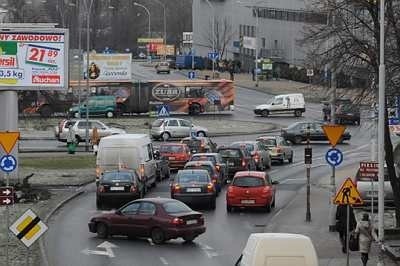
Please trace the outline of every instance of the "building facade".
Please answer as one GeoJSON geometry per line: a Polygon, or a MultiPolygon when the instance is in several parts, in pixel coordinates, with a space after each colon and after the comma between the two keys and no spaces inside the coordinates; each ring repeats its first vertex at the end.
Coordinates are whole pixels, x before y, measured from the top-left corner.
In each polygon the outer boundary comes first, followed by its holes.
{"type": "Polygon", "coordinates": [[[241,60],[245,72],[253,68],[256,50],[242,47],[241,40],[243,36],[252,37],[256,37],[259,58],[268,58],[278,62],[283,62],[294,65],[300,66],[304,65],[306,53],[300,42],[303,37],[305,25],[314,23],[321,24],[326,24],[326,15],[311,12],[307,5],[307,1],[303,0],[263,0],[259,1],[255,0],[193,0],[192,12],[193,16],[193,46],[197,55],[206,56],[212,49],[212,40],[214,39],[214,45],[217,51],[219,51],[222,59],[232,59],[241,60]],[[215,36],[214,38],[212,32],[213,16],[215,21],[214,25],[215,31],[215,36]],[[257,16],[258,18],[258,37],[256,33],[257,16]]]}

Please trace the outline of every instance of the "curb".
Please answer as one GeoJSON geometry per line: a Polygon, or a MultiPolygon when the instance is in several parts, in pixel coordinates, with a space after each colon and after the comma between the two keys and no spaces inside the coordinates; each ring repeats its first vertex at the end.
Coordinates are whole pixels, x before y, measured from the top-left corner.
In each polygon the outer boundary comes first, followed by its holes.
{"type": "MultiPolygon", "coordinates": [[[[49,219],[53,216],[55,212],[56,212],[66,204],[72,200],[86,192],[83,190],[79,190],[56,205],[47,215],[43,220],[45,224],[48,224],[49,219]]],[[[48,266],[50,265],[48,261],[48,259],[43,240],[43,238],[40,238],[39,241],[40,256],[41,260],[40,265],[48,266]]]]}

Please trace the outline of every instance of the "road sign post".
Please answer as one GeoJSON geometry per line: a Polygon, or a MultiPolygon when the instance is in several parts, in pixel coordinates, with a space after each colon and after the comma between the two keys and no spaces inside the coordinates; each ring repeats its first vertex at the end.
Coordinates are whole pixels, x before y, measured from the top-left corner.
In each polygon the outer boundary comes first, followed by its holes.
{"type": "Polygon", "coordinates": [[[374,198],[375,194],[374,187],[374,181],[379,179],[378,178],[378,169],[379,164],[377,162],[373,161],[362,161],[364,162],[360,162],[359,173],[359,177],[365,179],[370,179],[371,183],[371,189],[370,193],[371,197],[371,220],[374,220],[374,198]]]}
{"type": "Polygon", "coordinates": [[[305,149],[306,176],[307,180],[307,190],[306,209],[306,222],[311,222],[311,217],[310,194],[310,175],[312,159],[312,150],[310,146],[310,127],[307,127],[307,146],[305,149]]]}

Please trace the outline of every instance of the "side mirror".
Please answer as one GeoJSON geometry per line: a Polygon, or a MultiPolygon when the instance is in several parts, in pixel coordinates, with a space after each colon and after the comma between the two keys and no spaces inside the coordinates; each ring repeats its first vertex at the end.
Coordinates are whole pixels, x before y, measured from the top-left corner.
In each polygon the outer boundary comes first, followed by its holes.
{"type": "Polygon", "coordinates": [[[122,212],[120,210],[116,210],[115,213],[117,215],[122,215],[122,212]]]}
{"type": "Polygon", "coordinates": [[[281,182],[278,181],[272,181],[272,185],[277,185],[281,182]]]}

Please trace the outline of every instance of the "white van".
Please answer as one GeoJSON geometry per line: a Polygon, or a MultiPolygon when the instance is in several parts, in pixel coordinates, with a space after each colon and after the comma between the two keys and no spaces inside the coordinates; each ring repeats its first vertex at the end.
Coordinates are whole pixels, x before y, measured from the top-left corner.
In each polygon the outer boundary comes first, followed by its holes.
{"type": "Polygon", "coordinates": [[[255,233],[250,235],[242,254],[234,266],[287,266],[291,265],[300,266],[318,266],[318,260],[316,252],[310,238],[306,236],[298,234],[278,233],[255,233]]]}
{"type": "Polygon", "coordinates": [[[129,169],[137,172],[138,174],[146,184],[147,187],[156,186],[156,172],[157,166],[154,157],[153,147],[150,138],[147,134],[120,134],[118,135],[113,135],[102,138],[99,144],[96,162],[96,182],[104,171],[123,169],[129,169]]]}
{"type": "Polygon", "coordinates": [[[273,98],[269,103],[256,106],[253,112],[257,115],[260,115],[266,117],[273,113],[293,113],[295,117],[300,117],[305,111],[305,103],[303,94],[299,93],[294,94],[288,94],[278,95],[273,98]]]}

